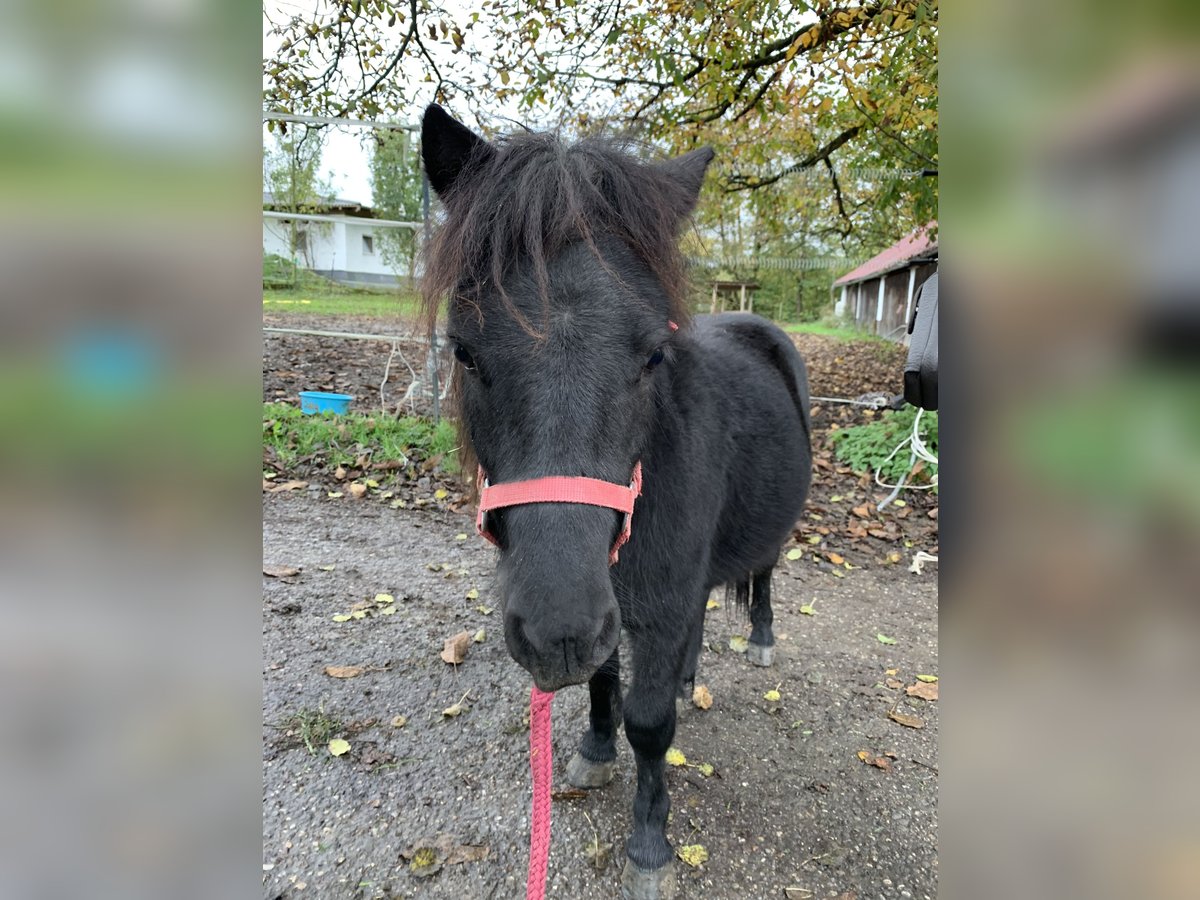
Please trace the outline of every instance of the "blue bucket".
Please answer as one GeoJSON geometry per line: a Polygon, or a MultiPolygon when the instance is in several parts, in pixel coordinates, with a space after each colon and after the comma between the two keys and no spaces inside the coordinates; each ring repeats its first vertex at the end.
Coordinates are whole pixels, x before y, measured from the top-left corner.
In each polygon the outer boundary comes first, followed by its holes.
{"type": "Polygon", "coordinates": [[[299,392],[302,413],[307,414],[330,412],[337,414],[343,414],[347,412],[354,396],[345,394],[314,391],[299,392]]]}

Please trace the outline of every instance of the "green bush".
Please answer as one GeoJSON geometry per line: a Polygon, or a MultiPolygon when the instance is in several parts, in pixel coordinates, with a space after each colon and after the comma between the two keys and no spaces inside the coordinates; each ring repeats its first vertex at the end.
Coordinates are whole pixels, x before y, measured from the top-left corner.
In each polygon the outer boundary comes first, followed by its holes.
{"type": "MultiPolygon", "coordinates": [[[[900,411],[885,411],[879,420],[867,424],[834,430],[829,433],[829,442],[838,458],[857,472],[873,474],[881,466],[880,479],[891,484],[898,483],[910,469],[911,449],[906,446],[887,459],[902,441],[912,433],[913,424],[917,411],[915,407],[907,406],[900,411]]],[[[938,456],[938,412],[924,412],[921,417],[920,434],[925,446],[934,456],[938,456]]],[[[914,467],[918,472],[907,481],[916,484],[929,483],[939,467],[918,460],[914,467]]]]}

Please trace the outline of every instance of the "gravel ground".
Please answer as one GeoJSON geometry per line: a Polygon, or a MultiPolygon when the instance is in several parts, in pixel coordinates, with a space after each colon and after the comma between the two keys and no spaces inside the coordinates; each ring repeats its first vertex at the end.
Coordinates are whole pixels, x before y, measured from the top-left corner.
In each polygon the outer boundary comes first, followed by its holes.
{"type": "MultiPolygon", "coordinates": [[[[264,496],[264,567],[298,568],[297,575],[264,578],[264,898],[519,897],[523,891],[529,823],[526,704],[529,678],[505,653],[498,610],[487,613],[493,554],[464,514],[445,510],[393,510],[384,504],[326,499],[326,485],[312,484],[308,490],[264,496]],[[292,718],[320,713],[340,723],[326,736],[347,738],[352,749],[335,759],[321,742],[309,753],[292,718]],[[442,834],[444,866],[427,878],[414,875],[404,854],[442,834]],[[487,633],[457,668],[438,658],[445,637],[482,628],[487,633]],[[394,613],[333,622],[380,592],[394,595],[394,613]],[[359,677],[335,678],[323,673],[327,666],[364,666],[359,677]],[[465,697],[469,710],[452,719],[441,712],[465,697]]],[[[670,769],[673,844],[703,844],[709,860],[696,869],[676,862],[682,896],[714,898],[934,898],[937,894],[937,704],[906,696],[918,673],[937,673],[937,576],[911,574],[904,564],[835,573],[812,557],[781,561],[774,578],[776,666],[757,670],[729,648],[729,636],[749,631],[725,606],[709,613],[698,681],[712,689],[712,709],[685,711],[674,742],[691,763],[712,765],[711,778],[691,766],[670,769]],[[907,728],[888,718],[889,711],[921,718],[924,728],[907,728]],[[762,695],[777,686],[782,699],[771,703],[762,695]]],[[[605,900],[618,896],[634,784],[631,753],[621,737],[616,779],[603,791],[555,800],[548,897],[605,900]]],[[[586,689],[560,691],[554,703],[555,790],[567,788],[561,774],[586,720],[586,689]]]]}

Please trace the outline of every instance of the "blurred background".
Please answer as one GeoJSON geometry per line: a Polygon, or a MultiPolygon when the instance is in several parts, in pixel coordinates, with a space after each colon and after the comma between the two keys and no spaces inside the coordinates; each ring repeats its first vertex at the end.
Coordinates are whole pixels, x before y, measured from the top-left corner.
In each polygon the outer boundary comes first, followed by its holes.
{"type": "MultiPolygon", "coordinates": [[[[1191,681],[1200,570],[1200,371],[1196,364],[1200,292],[1200,53],[1194,3],[951,3],[946,38],[906,47],[924,61],[919,86],[934,86],[906,125],[905,152],[881,191],[846,186],[857,226],[831,243],[844,258],[867,258],[904,231],[933,221],[947,248],[941,425],[949,455],[942,495],[944,743],[941,880],[947,896],[1192,897],[1200,880],[1200,820],[1192,755],[1200,740],[1191,681]],[[941,86],[949,104],[939,126],[941,86]]],[[[292,53],[296,35],[339,4],[275,4],[267,10],[196,0],[86,4],[8,0],[0,40],[0,483],[1,712],[4,722],[0,886],[7,896],[237,896],[257,890],[260,830],[259,574],[260,246],[264,106],[330,113],[296,88],[313,82],[292,53]]],[[[439,73],[426,90],[341,111],[381,119],[447,90],[470,111],[583,129],[629,110],[618,93],[580,109],[527,57],[503,56],[519,11],[466,35],[449,27],[474,11],[448,3],[430,41],[499,59],[504,65],[457,86],[436,51],[412,63],[439,73]],[[536,116],[519,101],[542,91],[536,116]]],[[[867,111],[897,85],[868,61],[841,92],[780,100],[807,104],[824,134],[836,136],[856,98],[867,111]]],[[[779,145],[750,132],[723,178],[769,173],[779,145]]],[[[811,231],[837,227],[845,209],[797,205],[786,220],[811,231]]],[[[798,312],[837,299],[823,284],[782,295],[798,312]]],[[[732,235],[712,209],[722,257],[738,259],[748,235],[732,235]]],[[[873,130],[857,171],[889,140],[873,130]]],[[[782,131],[774,139],[826,148],[812,136],[782,131]]],[[[826,17],[866,7],[814,2],[826,17]]],[[[678,124],[667,111],[644,132],[678,124]]],[[[688,140],[713,137],[697,124],[688,140]]]]}

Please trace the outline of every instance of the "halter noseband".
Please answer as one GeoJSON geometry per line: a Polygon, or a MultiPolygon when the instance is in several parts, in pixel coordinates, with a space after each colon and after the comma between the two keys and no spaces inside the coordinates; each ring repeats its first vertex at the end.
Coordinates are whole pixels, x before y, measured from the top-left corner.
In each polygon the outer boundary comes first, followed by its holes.
{"type": "MultiPolygon", "coordinates": [[[[487,512],[496,509],[533,503],[573,503],[613,509],[624,514],[623,526],[610,551],[609,565],[617,564],[619,549],[630,539],[634,502],[642,491],[642,473],[640,460],[634,464],[631,480],[628,486],[581,476],[550,476],[491,485],[482,466],[478,468],[478,482],[481,486],[480,498],[476,521],[477,532],[491,543],[498,546],[498,541],[487,525],[487,512]]],[[[679,330],[676,323],[668,322],[671,332],[679,330]]]]}
{"type": "Polygon", "coordinates": [[[476,524],[478,533],[497,546],[498,542],[488,527],[486,515],[489,510],[533,503],[573,503],[608,508],[624,513],[623,526],[610,551],[609,558],[610,566],[617,562],[619,549],[627,542],[631,534],[632,514],[636,498],[641,494],[642,482],[641,465],[640,461],[634,465],[631,482],[628,486],[586,477],[552,476],[491,485],[481,466],[478,473],[479,482],[482,486],[476,524]]]}

